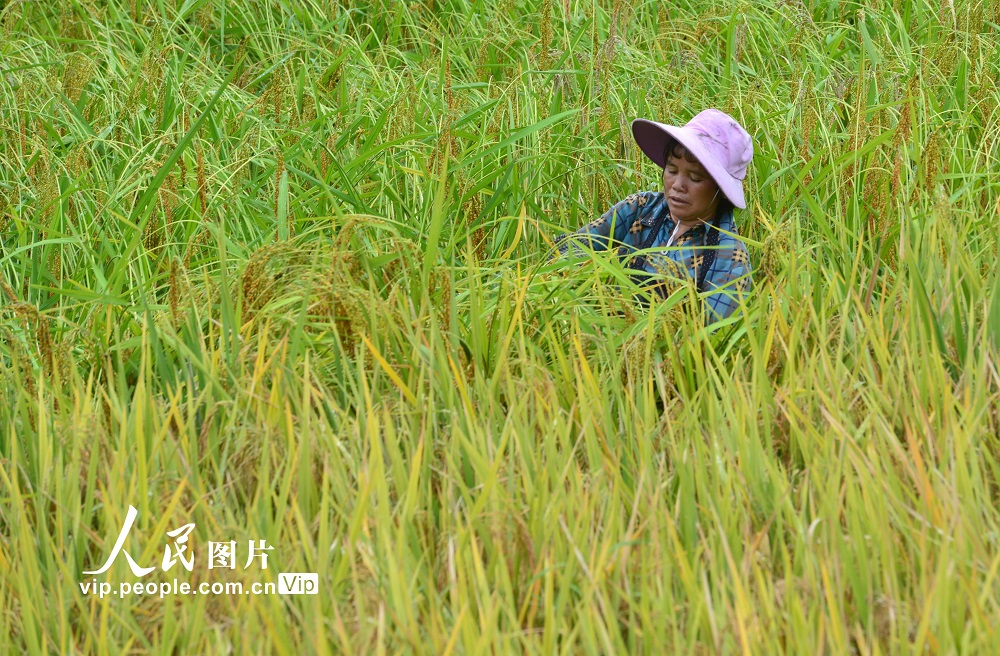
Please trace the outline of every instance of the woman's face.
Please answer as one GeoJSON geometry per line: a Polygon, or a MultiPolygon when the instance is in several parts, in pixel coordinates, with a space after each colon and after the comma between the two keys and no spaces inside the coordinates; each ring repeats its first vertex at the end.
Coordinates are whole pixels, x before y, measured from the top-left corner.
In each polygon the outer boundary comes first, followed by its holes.
{"type": "Polygon", "coordinates": [[[663,187],[671,217],[678,221],[687,222],[700,220],[707,221],[714,217],[718,207],[720,198],[718,186],[698,161],[690,162],[686,154],[676,149],[667,158],[663,174],[663,187]]]}

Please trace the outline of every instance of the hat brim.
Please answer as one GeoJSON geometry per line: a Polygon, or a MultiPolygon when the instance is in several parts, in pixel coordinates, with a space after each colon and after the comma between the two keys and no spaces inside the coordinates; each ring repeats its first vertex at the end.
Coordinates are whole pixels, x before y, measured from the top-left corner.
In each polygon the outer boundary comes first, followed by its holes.
{"type": "Polygon", "coordinates": [[[737,208],[745,209],[746,205],[742,181],[733,177],[726,171],[725,167],[702,142],[702,135],[687,128],[668,125],[644,119],[635,119],[631,126],[634,139],[644,154],[661,168],[665,167],[664,150],[669,139],[673,138],[683,146],[698,160],[720,188],[720,192],[737,208]]]}

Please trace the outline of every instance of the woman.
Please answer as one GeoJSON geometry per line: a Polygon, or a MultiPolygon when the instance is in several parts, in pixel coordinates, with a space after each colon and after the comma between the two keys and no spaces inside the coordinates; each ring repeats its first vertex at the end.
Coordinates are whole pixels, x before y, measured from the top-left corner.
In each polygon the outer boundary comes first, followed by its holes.
{"type": "Polygon", "coordinates": [[[708,108],[682,127],[671,126],[639,118],[632,123],[633,136],[643,153],[663,169],[663,192],[637,192],[616,204],[601,217],[573,233],[560,236],[557,243],[560,253],[566,253],[570,241],[586,243],[597,250],[605,250],[611,244],[617,246],[619,258],[627,258],[638,282],[664,296],[667,292],[665,274],[690,277],[705,296],[706,324],[731,316],[751,286],[751,268],[746,247],[738,237],[733,215],[734,207],[744,209],[746,205],[742,184],[754,151],[750,136],[736,121],[722,111],[708,108]],[[635,250],[653,249],[645,255],[632,255],[635,250]]]}

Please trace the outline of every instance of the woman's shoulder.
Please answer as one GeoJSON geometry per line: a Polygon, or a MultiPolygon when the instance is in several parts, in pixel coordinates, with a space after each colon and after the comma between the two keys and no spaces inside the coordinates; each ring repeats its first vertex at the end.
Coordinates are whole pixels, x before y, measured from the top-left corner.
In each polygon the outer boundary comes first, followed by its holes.
{"type": "Polygon", "coordinates": [[[643,191],[638,191],[623,199],[619,204],[630,204],[641,208],[658,203],[663,201],[664,196],[663,192],[643,191]]]}
{"type": "Polygon", "coordinates": [[[721,217],[717,224],[720,233],[718,245],[720,254],[725,254],[734,265],[749,266],[749,252],[745,244],[740,237],[739,229],[734,219],[733,211],[729,210],[721,217]]]}
{"type": "Polygon", "coordinates": [[[666,204],[663,192],[643,191],[637,191],[615,204],[612,209],[621,215],[627,213],[638,219],[645,219],[656,214],[666,208],[666,204]]]}
{"type": "Polygon", "coordinates": [[[611,217],[616,217],[620,220],[644,220],[667,204],[663,200],[663,192],[638,191],[613,204],[598,221],[610,221],[611,217]]]}
{"type": "Polygon", "coordinates": [[[720,232],[719,243],[741,248],[747,250],[741,239],[738,227],[735,221],[733,209],[724,212],[717,220],[716,225],[720,232]]]}

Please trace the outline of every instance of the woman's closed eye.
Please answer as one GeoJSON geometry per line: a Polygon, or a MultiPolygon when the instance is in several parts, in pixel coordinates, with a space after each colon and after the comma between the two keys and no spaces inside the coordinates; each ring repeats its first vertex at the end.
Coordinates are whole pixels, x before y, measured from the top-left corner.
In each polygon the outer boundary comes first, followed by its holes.
{"type": "MultiPolygon", "coordinates": [[[[690,172],[687,176],[690,182],[697,184],[703,182],[705,178],[697,174],[690,174],[690,172]]],[[[665,171],[668,175],[675,176],[679,174],[679,169],[672,166],[668,165],[665,167],[665,171]]]]}

